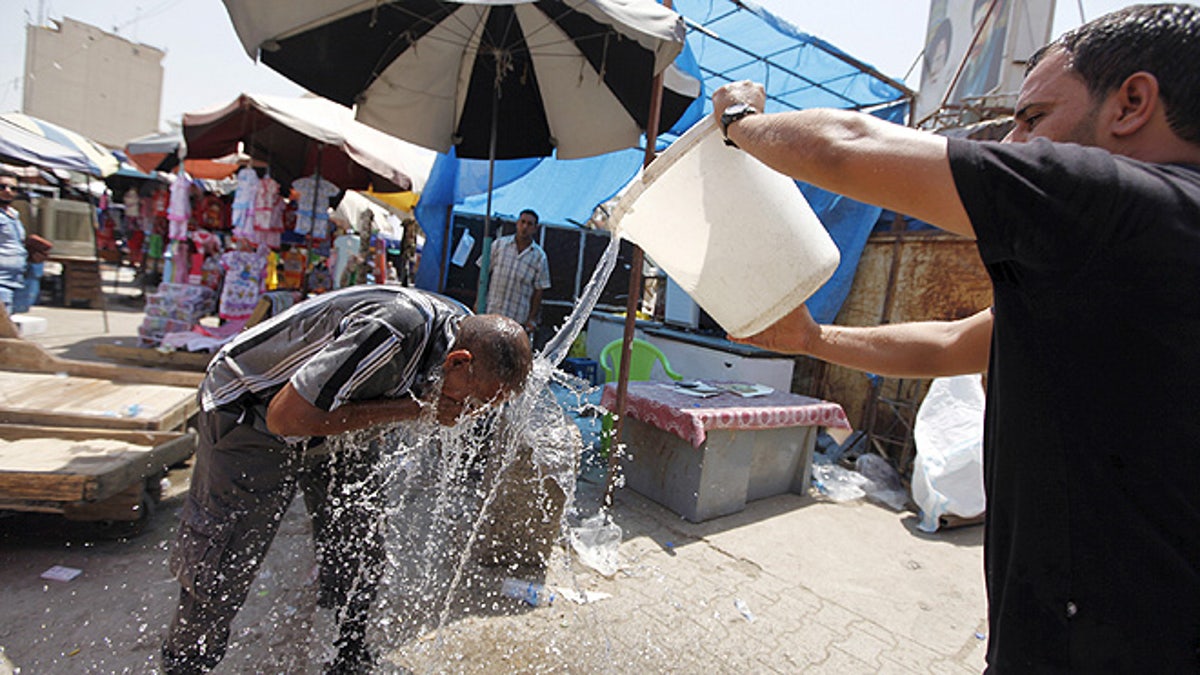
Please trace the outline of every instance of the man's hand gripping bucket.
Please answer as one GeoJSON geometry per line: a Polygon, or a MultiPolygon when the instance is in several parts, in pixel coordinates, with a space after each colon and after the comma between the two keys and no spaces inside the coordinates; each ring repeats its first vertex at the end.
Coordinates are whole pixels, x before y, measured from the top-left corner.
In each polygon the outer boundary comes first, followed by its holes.
{"type": "Polygon", "coordinates": [[[733,337],[746,337],[764,330],[807,300],[833,273],[839,262],[839,251],[792,179],[774,171],[743,151],[725,145],[717,123],[709,116],[685,133],[622,191],[606,225],[618,235],[637,244],[733,337]]]}

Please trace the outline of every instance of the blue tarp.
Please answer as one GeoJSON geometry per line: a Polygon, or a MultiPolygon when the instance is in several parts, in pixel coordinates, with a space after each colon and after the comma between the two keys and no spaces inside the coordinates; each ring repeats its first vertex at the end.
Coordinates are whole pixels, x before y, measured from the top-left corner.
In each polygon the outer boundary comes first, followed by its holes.
{"type": "MultiPolygon", "coordinates": [[[[688,21],[687,46],[676,62],[677,66],[701,79],[703,90],[699,99],[674,128],[659,135],[659,146],[668,143],[711,110],[710,93],[726,82],[749,79],[765,83],[768,95],[767,112],[822,107],[865,109],[882,118],[902,123],[908,111],[908,92],[843,52],[745,0],[735,5],[731,0],[676,0],[673,7],[688,21]]],[[[491,214],[514,219],[521,209],[534,208],[545,223],[576,224],[587,221],[595,206],[611,198],[635,176],[642,163],[643,149],[633,149],[587,159],[559,160],[552,158],[497,161],[491,214]]],[[[487,162],[439,155],[415,213],[426,235],[422,260],[439,263],[421,265],[416,280],[419,287],[437,290],[448,247],[444,241],[449,207],[457,214],[483,214],[486,209],[487,162]]],[[[846,297],[866,239],[880,214],[879,209],[807,186],[800,186],[840,249],[842,261],[833,278],[808,303],[817,321],[832,322],[846,297]]]]}
{"type": "MultiPolygon", "coordinates": [[[[838,267],[829,281],[818,290],[807,302],[808,307],[817,323],[832,323],[848,295],[863,250],[867,240],[882,212],[881,208],[860,202],[805,184],[800,184],[801,190],[838,247],[841,257],[838,267]]],[[[902,123],[907,112],[908,103],[903,103],[884,109],[875,111],[874,115],[893,122],[902,123]]]]}

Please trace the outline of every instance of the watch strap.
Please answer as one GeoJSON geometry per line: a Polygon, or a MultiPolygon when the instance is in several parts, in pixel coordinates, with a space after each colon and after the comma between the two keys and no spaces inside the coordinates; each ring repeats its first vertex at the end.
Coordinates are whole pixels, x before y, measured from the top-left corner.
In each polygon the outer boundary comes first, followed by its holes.
{"type": "Polygon", "coordinates": [[[738,104],[740,105],[731,106],[720,116],[720,123],[725,145],[736,148],[738,147],[734,141],[729,138],[728,132],[729,126],[733,123],[746,117],[758,113],[758,110],[749,104],[738,104]]]}

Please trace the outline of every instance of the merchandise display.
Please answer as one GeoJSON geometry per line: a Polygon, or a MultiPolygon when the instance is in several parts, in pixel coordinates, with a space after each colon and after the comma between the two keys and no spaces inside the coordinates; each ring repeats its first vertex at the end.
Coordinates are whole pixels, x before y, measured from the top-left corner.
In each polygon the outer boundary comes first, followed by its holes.
{"type": "Polygon", "coordinates": [[[336,185],[313,174],[282,186],[265,167],[244,166],[237,172],[236,187],[229,193],[209,191],[210,183],[190,178],[183,170],[169,179],[148,181],[104,200],[96,239],[103,253],[133,266],[145,292],[146,315],[139,333],[142,347],[215,348],[222,342],[212,336],[231,337],[253,317],[261,299],[271,299],[270,314],[284,295],[292,302],[351,284],[384,283],[396,277],[386,256],[392,235],[383,219],[359,218],[356,227],[331,213],[344,194],[336,185]],[[208,336],[208,340],[185,339],[187,333],[208,336]]]}

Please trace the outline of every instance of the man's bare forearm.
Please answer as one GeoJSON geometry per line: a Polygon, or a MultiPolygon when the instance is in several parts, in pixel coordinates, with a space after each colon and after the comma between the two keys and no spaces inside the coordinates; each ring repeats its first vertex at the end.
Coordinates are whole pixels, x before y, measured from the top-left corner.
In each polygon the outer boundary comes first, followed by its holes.
{"type": "Polygon", "coordinates": [[[809,355],[828,362],[890,377],[917,377],[924,378],[982,372],[987,368],[988,343],[966,334],[956,322],[917,322],[869,327],[855,327],[832,325],[820,326],[820,336],[810,344],[809,355]]]}
{"type": "Polygon", "coordinates": [[[268,409],[267,421],[268,427],[272,432],[282,436],[323,436],[361,429],[381,424],[414,419],[421,414],[422,404],[413,398],[387,399],[347,403],[331,411],[321,410],[304,399],[289,384],[276,395],[268,409]]]}

